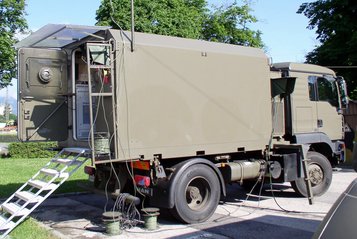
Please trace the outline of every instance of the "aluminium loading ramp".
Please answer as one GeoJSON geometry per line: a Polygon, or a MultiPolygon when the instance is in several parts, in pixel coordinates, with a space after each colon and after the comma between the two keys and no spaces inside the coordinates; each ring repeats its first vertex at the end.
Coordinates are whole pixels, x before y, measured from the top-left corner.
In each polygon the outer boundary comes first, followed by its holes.
{"type": "Polygon", "coordinates": [[[55,156],[30,179],[13,194],[0,206],[0,239],[4,238],[48,197],[62,184],[79,168],[84,164],[89,157],[90,151],[84,148],[64,148],[55,156]]]}

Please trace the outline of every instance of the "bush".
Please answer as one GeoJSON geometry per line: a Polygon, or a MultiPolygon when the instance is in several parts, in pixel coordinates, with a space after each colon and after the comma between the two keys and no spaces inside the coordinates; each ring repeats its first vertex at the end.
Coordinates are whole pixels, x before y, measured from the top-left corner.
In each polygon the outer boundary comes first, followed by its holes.
{"type": "Polygon", "coordinates": [[[8,143],[9,142],[18,142],[17,135],[18,134],[0,134],[0,142],[8,143]]]}
{"type": "Polygon", "coordinates": [[[58,143],[54,142],[30,142],[28,143],[10,143],[8,148],[10,157],[15,158],[46,158],[53,157],[56,153],[55,151],[51,151],[48,149],[52,148],[56,148],[58,143]]]}

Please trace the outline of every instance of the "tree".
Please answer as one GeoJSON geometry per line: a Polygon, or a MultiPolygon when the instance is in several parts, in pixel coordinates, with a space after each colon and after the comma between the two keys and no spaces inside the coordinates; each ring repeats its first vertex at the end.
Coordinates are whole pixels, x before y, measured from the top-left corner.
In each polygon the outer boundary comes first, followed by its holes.
{"type": "Polygon", "coordinates": [[[0,88],[5,87],[11,83],[11,79],[16,76],[16,52],[13,46],[16,42],[15,34],[20,32],[24,33],[27,28],[27,24],[24,16],[25,0],[1,0],[0,3],[0,88]]]}
{"type": "Polygon", "coordinates": [[[314,2],[301,4],[298,13],[303,14],[310,19],[308,27],[310,29],[316,29],[317,38],[321,43],[313,51],[307,54],[306,59],[307,62],[321,65],[330,66],[346,79],[348,85],[350,98],[357,99],[357,71],[356,67],[357,63],[357,2],[349,0],[319,0],[314,2]],[[343,68],[333,68],[336,66],[343,66],[343,68]]]}
{"type": "MultiPolygon", "coordinates": [[[[253,31],[248,29],[247,24],[256,22],[256,19],[250,15],[250,10],[248,2],[239,7],[236,1],[227,7],[216,7],[213,11],[209,11],[205,0],[135,0],[135,31],[188,38],[200,39],[249,46],[262,47],[263,45],[259,31],[253,31]]],[[[131,26],[130,5],[130,0],[103,0],[97,12],[96,20],[98,25],[108,25],[118,29],[118,26],[124,30],[129,30],[131,26]]]]}
{"type": "Polygon", "coordinates": [[[205,22],[202,31],[203,40],[213,41],[246,46],[258,47],[263,48],[263,43],[261,37],[261,31],[256,31],[250,30],[247,26],[248,24],[257,22],[256,18],[250,14],[251,9],[247,3],[239,7],[235,1],[234,3],[225,8],[223,6],[217,7],[215,9],[207,18],[205,22]]]}
{"type": "MultiPolygon", "coordinates": [[[[148,0],[135,0],[135,31],[142,32],[191,38],[200,38],[200,32],[205,16],[206,9],[205,6],[205,0],[158,0],[154,1],[148,0]]],[[[125,30],[129,30],[131,26],[130,4],[130,0],[103,0],[97,12],[96,20],[98,21],[96,25],[108,25],[116,28],[120,27],[125,30]]]]}

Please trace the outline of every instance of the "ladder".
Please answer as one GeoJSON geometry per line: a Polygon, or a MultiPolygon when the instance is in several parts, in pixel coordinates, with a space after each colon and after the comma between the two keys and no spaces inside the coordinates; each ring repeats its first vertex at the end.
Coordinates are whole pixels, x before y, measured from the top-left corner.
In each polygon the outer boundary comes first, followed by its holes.
{"type": "Polygon", "coordinates": [[[62,184],[79,168],[82,166],[89,157],[90,151],[84,148],[64,148],[56,155],[42,168],[30,179],[5,201],[0,207],[0,239],[4,238],[48,197],[62,184]]]}
{"type": "Polygon", "coordinates": [[[114,150],[113,158],[116,159],[118,155],[117,145],[119,145],[117,137],[117,130],[115,106],[116,105],[115,98],[115,85],[114,81],[116,72],[114,70],[115,59],[113,49],[115,50],[115,45],[113,46],[111,42],[101,43],[90,42],[86,44],[87,64],[88,85],[89,93],[89,112],[90,116],[89,118],[91,127],[90,132],[90,145],[92,157],[91,157],[93,164],[111,162],[111,157],[110,146],[112,141],[114,141],[114,150]],[[96,146],[95,139],[97,133],[106,133],[109,144],[104,155],[96,146]]]}

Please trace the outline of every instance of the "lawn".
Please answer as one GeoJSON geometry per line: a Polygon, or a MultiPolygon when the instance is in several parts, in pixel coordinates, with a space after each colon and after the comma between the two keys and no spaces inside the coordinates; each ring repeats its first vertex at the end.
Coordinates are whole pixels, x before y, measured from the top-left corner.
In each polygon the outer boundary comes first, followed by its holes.
{"type": "MultiPolygon", "coordinates": [[[[38,170],[44,166],[50,159],[19,159],[5,158],[1,158],[0,161],[0,198],[6,198],[16,191],[16,190],[35,174],[38,170]]],[[[83,183],[87,182],[88,176],[84,173],[83,166],[76,172],[62,185],[59,188],[55,193],[63,193],[84,191],[76,185],[79,183],[83,183]]]]}
{"type": "MultiPolygon", "coordinates": [[[[0,158],[0,198],[7,198],[36,173],[41,168],[51,159],[22,159],[0,158]]],[[[29,218],[21,224],[10,234],[11,238],[21,239],[36,238],[56,238],[43,228],[32,218],[29,218]]],[[[77,171],[54,193],[66,193],[84,191],[76,184],[87,182],[88,177],[83,171],[83,166],[77,171]]]]}
{"type": "Polygon", "coordinates": [[[36,220],[30,217],[29,217],[17,227],[10,233],[10,237],[14,239],[59,239],[59,238],[51,234],[51,233],[41,226],[39,224],[36,220]]]}

